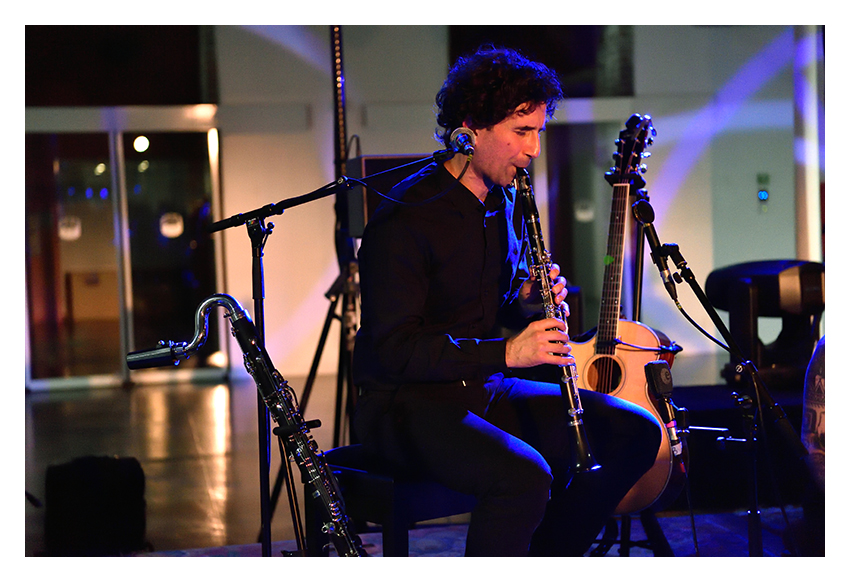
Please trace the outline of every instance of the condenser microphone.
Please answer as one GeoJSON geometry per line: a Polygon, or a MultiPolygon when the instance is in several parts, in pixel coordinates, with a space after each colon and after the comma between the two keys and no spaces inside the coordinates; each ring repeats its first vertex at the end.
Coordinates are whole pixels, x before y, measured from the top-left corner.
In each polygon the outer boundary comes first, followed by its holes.
{"type": "Polygon", "coordinates": [[[453,131],[450,137],[450,145],[451,149],[458,153],[469,156],[474,155],[475,143],[475,135],[472,130],[465,127],[459,127],[453,131]]]}
{"type": "Polygon", "coordinates": [[[650,246],[654,260],[658,268],[661,278],[668,293],[674,301],[677,301],[677,293],[675,285],[675,277],[671,272],[668,265],[666,255],[664,254],[655,229],[652,223],[644,224],[645,230],[644,231],[650,246]]]}
{"type": "Polygon", "coordinates": [[[661,360],[645,363],[645,374],[648,386],[654,395],[661,400],[662,404],[659,408],[659,413],[667,430],[673,455],[679,458],[683,451],[683,444],[679,436],[676,415],[676,408],[671,399],[673,388],[672,378],[668,362],[661,360]]]}
{"type": "Polygon", "coordinates": [[[653,224],[654,216],[654,212],[649,203],[644,200],[638,200],[632,207],[635,217],[640,221],[644,228],[644,233],[650,248],[651,256],[659,271],[661,278],[668,293],[674,301],[677,301],[677,296],[675,276],[671,272],[668,266],[666,255],[660,242],[653,224]]]}

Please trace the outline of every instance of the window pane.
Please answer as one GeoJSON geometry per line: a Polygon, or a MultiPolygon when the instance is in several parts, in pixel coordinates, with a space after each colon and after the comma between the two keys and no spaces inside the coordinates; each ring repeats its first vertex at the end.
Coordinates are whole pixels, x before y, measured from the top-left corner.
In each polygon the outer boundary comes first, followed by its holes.
{"type": "Polygon", "coordinates": [[[117,261],[113,221],[113,207],[108,138],[106,134],[37,134],[26,136],[26,270],[29,316],[31,375],[35,379],[117,373],[121,361],[117,261]]]}

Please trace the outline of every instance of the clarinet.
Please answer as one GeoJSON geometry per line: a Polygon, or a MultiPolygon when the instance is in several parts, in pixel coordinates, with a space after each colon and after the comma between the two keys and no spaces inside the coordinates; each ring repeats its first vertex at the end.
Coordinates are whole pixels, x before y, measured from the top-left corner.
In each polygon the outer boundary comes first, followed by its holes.
{"type": "MultiPolygon", "coordinates": [[[[557,319],[567,324],[567,316],[564,303],[555,304],[549,273],[552,267],[551,257],[544,244],[536,203],[528,172],[520,167],[517,171],[515,182],[516,189],[520,198],[529,241],[530,274],[540,282],[544,317],[557,319]]],[[[561,373],[560,384],[563,401],[573,442],[570,465],[573,472],[578,473],[598,470],[600,466],[594,459],[589,445],[582,417],[583,412],[578,391],[576,385],[577,373],[574,361],[560,367],[561,373]]]]}
{"type": "Polygon", "coordinates": [[[203,346],[208,336],[208,320],[210,311],[217,306],[224,307],[230,320],[231,330],[243,353],[245,367],[254,380],[271,416],[280,428],[274,431],[283,439],[286,450],[298,466],[311,498],[320,502],[323,512],[323,532],[328,535],[338,554],[345,557],[358,557],[366,555],[360,539],[351,529],[338,482],[326,463],[320,450],[309,429],[318,425],[318,421],[305,422],[298,408],[294,392],[274,366],[249,315],[234,298],[226,294],[214,294],[203,301],[196,311],[195,336],[189,343],[182,342],[161,341],[158,348],[128,354],[127,362],[129,369],[135,369],[175,365],[188,358],[203,346]]]}

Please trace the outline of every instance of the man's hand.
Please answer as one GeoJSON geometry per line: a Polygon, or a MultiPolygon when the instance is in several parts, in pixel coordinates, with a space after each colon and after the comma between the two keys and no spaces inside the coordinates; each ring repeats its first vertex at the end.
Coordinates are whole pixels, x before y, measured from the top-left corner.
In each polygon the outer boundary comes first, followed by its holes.
{"type": "MultiPolygon", "coordinates": [[[[536,277],[532,277],[525,281],[519,291],[519,295],[524,309],[529,312],[529,316],[533,310],[539,307],[541,296],[541,290],[540,283],[536,277]]],[[[567,283],[566,279],[560,275],[560,270],[559,265],[553,264],[549,274],[551,282],[551,291],[556,305],[563,304],[563,308],[567,317],[569,314],[569,309],[566,303],[566,298],[568,294],[567,283]]]]}
{"type": "Polygon", "coordinates": [[[570,354],[571,348],[567,343],[569,339],[565,323],[557,319],[545,319],[533,322],[518,334],[508,339],[506,350],[506,365],[510,368],[527,368],[542,364],[550,364],[562,366],[575,362],[570,354]]]}

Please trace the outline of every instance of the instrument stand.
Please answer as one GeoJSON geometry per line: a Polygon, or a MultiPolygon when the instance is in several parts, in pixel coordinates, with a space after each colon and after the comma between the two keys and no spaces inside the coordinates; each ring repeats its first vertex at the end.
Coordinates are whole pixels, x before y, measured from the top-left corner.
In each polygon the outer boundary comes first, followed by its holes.
{"type": "MultiPolygon", "coordinates": [[[[672,260],[679,272],[674,278],[678,281],[685,280],[722,336],[730,353],[739,363],[737,369],[739,373],[749,374],[753,384],[756,399],[755,410],[763,415],[765,410],[771,413],[773,421],[787,450],[795,452],[797,460],[802,462],[808,453],[781,407],[775,402],[761,379],[753,362],[745,359],[741,350],[700,286],[676,244],[652,244],[658,242],[650,240],[651,251],[658,261],[664,262],[668,258],[672,260]]],[[[736,394],[732,394],[739,402],[747,429],[746,446],[751,458],[750,468],[748,474],[748,487],[749,551],[751,556],[762,556],[763,552],[757,483],[756,460],[759,426],[755,419],[755,412],[750,412],[754,405],[750,398],[742,399],[736,394]]],[[[649,227],[652,221],[645,221],[645,226],[649,227]]]]}

